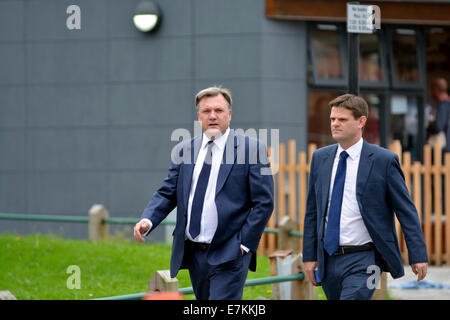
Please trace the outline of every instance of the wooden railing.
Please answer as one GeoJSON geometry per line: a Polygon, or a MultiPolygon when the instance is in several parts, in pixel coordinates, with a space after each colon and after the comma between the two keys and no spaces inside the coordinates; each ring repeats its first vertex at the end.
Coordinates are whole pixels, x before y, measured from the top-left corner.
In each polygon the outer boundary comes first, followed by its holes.
{"type": "MultiPolygon", "coordinates": [[[[411,161],[411,154],[407,152],[402,152],[400,142],[395,140],[389,149],[396,153],[399,157],[402,169],[405,176],[405,181],[418,212],[424,234],[428,252],[431,263],[438,266],[444,264],[450,265],[450,224],[446,220],[446,213],[450,215],[450,153],[445,154],[444,165],[441,149],[437,144],[433,148],[427,144],[424,148],[424,162],[411,161]],[[443,198],[447,199],[444,206],[443,198]]],[[[289,140],[287,146],[287,153],[285,144],[280,144],[278,157],[280,163],[272,163],[272,166],[277,168],[278,172],[274,175],[275,189],[275,204],[272,216],[268,223],[267,228],[276,228],[283,217],[288,216],[297,223],[297,230],[303,234],[303,224],[306,207],[306,198],[308,185],[309,169],[312,154],[317,146],[309,144],[307,152],[301,151],[297,153],[295,141],[289,140]]],[[[265,233],[261,239],[260,252],[268,254],[277,249],[277,235],[265,233]]],[[[399,239],[399,244],[404,262],[408,264],[407,255],[407,249],[400,225],[396,219],[396,228],[399,239]]],[[[299,238],[299,248],[302,249],[302,238],[299,238]]]]}

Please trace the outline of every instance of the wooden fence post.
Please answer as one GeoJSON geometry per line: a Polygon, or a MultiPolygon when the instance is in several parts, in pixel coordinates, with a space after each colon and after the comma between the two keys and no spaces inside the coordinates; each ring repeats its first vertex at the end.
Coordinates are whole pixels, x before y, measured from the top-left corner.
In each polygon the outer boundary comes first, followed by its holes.
{"type": "Polygon", "coordinates": [[[447,266],[450,266],[450,153],[445,153],[445,166],[444,170],[445,184],[445,200],[446,198],[445,207],[445,213],[446,211],[445,220],[445,239],[446,255],[445,257],[447,266]]]}
{"type": "Polygon", "coordinates": [[[154,292],[169,292],[167,291],[174,292],[178,292],[179,288],[179,284],[177,279],[175,278],[171,278],[170,275],[170,271],[168,270],[159,270],[155,272],[155,273],[151,278],[148,283],[148,287],[149,293],[154,292]]]}
{"type": "MultiPolygon", "coordinates": [[[[278,270],[277,266],[279,258],[280,259],[284,259],[292,253],[292,250],[278,250],[269,255],[270,269],[270,275],[273,276],[277,276],[278,274],[278,270]]],[[[273,283],[272,286],[272,299],[275,300],[280,300],[280,290],[279,283],[273,283]]]]}
{"type": "Polygon", "coordinates": [[[292,266],[292,273],[296,273],[301,272],[304,274],[304,279],[300,281],[294,281],[291,288],[291,300],[316,300],[316,287],[311,284],[307,277],[302,260],[302,255],[303,254],[299,253],[295,262],[292,266]]]}
{"type": "Polygon", "coordinates": [[[288,235],[290,230],[297,230],[297,225],[295,221],[291,220],[289,216],[284,216],[281,220],[279,225],[278,242],[278,246],[279,250],[292,250],[294,253],[298,253],[299,249],[299,239],[296,237],[288,235]]]}
{"type": "Polygon", "coordinates": [[[373,297],[373,300],[386,300],[387,298],[387,274],[386,272],[382,272],[380,280],[380,288],[375,290],[373,297]]]}
{"type": "MultiPolygon", "coordinates": [[[[288,187],[289,185],[288,194],[288,210],[289,216],[294,222],[296,218],[296,194],[297,196],[296,187],[296,178],[295,180],[296,172],[296,147],[295,140],[292,139],[288,141],[288,164],[287,168],[288,174],[288,187]]],[[[297,224],[294,230],[297,230],[297,224]]]]}
{"type": "Polygon", "coordinates": [[[299,240],[297,237],[289,235],[289,231],[297,231],[297,224],[289,216],[285,216],[280,220],[278,231],[278,246],[279,250],[269,255],[271,276],[294,274],[301,272],[304,274],[304,280],[292,281],[287,284],[272,284],[272,296],[274,300],[286,299],[295,300],[306,300],[315,299],[315,289],[309,281],[307,280],[302,261],[302,256],[299,252],[299,240]],[[283,286],[284,290],[279,289],[283,286]],[[286,289],[288,285],[290,289],[286,289]]]}
{"type": "Polygon", "coordinates": [[[5,291],[0,291],[0,300],[17,300],[17,298],[8,290],[3,290],[5,291]]]}
{"type": "Polygon", "coordinates": [[[103,221],[101,220],[109,217],[109,212],[105,209],[103,205],[96,204],[91,207],[89,214],[89,221],[88,226],[89,240],[94,242],[106,240],[109,234],[109,224],[101,222],[103,221]]]}
{"type": "Polygon", "coordinates": [[[439,143],[435,142],[433,149],[433,153],[434,163],[432,169],[432,173],[434,177],[433,185],[434,189],[434,237],[435,265],[440,266],[442,263],[442,254],[443,250],[442,243],[442,191],[442,175],[441,171],[442,163],[442,149],[439,143]]]}
{"type": "Polygon", "coordinates": [[[292,254],[292,250],[280,250],[273,253],[269,256],[270,262],[271,276],[280,276],[292,274],[296,274],[300,272],[304,273],[304,279],[300,280],[292,281],[281,284],[282,283],[276,283],[272,284],[272,300],[315,300],[315,289],[309,281],[307,280],[302,261],[302,254],[292,254]]]}
{"type": "Polygon", "coordinates": [[[432,242],[432,179],[431,175],[432,169],[432,160],[431,145],[424,145],[424,161],[423,165],[424,173],[423,172],[424,180],[424,191],[423,195],[424,199],[423,231],[428,254],[430,261],[430,265],[434,258],[431,244],[432,242]]]}

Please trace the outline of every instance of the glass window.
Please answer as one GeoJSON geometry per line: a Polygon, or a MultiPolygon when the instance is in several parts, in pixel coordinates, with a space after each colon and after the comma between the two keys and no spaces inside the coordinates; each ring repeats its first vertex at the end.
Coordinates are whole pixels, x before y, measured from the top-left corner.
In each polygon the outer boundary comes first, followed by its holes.
{"type": "MultiPolygon", "coordinates": [[[[332,138],[330,128],[330,111],[328,103],[340,95],[336,93],[322,92],[309,92],[308,123],[308,143],[313,143],[320,147],[321,147],[335,143],[337,142],[332,138]]],[[[363,134],[363,138],[370,143],[380,145],[380,115],[381,101],[379,96],[374,94],[361,95],[367,102],[369,106],[369,116],[363,134]]]]}
{"type": "Polygon", "coordinates": [[[317,79],[343,79],[344,75],[341,51],[341,44],[340,37],[337,26],[333,25],[318,25],[317,28],[313,29],[311,37],[312,43],[312,51],[315,75],[317,79]]]}
{"type": "Polygon", "coordinates": [[[417,97],[413,97],[401,95],[395,95],[391,97],[391,111],[390,109],[391,129],[389,133],[387,144],[390,145],[395,140],[399,140],[402,146],[402,150],[410,152],[413,160],[418,160],[418,101],[417,97]]]}
{"type": "Polygon", "coordinates": [[[360,59],[359,62],[359,77],[360,81],[380,82],[384,80],[383,70],[382,66],[379,36],[376,34],[360,34],[359,43],[360,41],[359,52],[360,59]]]}
{"type": "Polygon", "coordinates": [[[336,93],[322,92],[310,92],[308,98],[308,143],[312,143],[316,144],[318,148],[331,144],[336,143],[331,136],[330,125],[330,111],[328,105],[328,103],[340,95],[336,93]]]}
{"type": "Polygon", "coordinates": [[[369,110],[368,118],[363,133],[363,137],[367,142],[378,145],[381,145],[380,132],[380,113],[381,105],[380,96],[373,94],[362,95],[368,104],[369,110]]]}
{"type": "Polygon", "coordinates": [[[409,29],[396,29],[393,36],[392,41],[394,72],[394,81],[402,83],[419,83],[420,79],[418,53],[418,45],[417,36],[415,30],[409,29]]]}
{"type": "Polygon", "coordinates": [[[437,107],[437,103],[431,94],[431,87],[432,81],[436,78],[445,76],[450,83],[450,29],[438,28],[430,28],[426,33],[426,66],[428,103],[432,109],[432,114],[435,114],[437,107]]]}

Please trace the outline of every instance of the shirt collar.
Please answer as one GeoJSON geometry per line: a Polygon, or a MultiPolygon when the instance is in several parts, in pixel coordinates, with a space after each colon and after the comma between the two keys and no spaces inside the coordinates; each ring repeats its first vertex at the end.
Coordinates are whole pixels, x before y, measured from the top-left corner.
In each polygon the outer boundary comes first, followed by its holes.
{"type": "MultiPolygon", "coordinates": [[[[358,157],[360,156],[363,145],[363,138],[359,138],[361,139],[356,143],[344,151],[346,151],[351,159],[354,160],[358,157]]],[[[340,156],[340,153],[345,150],[338,144],[337,156],[340,156]]]]}
{"type": "MultiPolygon", "coordinates": [[[[223,150],[225,147],[226,142],[228,138],[230,132],[230,128],[227,128],[226,132],[221,136],[218,138],[214,140],[214,145],[215,145],[221,150],[223,150]]],[[[209,140],[209,139],[204,132],[203,135],[203,136],[201,148],[205,148],[209,140]]]]}

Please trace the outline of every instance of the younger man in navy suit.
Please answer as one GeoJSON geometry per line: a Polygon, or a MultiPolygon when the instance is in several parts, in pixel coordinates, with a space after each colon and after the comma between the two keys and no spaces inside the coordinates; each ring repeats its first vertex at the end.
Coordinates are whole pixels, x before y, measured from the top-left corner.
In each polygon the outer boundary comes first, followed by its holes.
{"type": "Polygon", "coordinates": [[[416,210],[407,189],[397,155],[389,150],[370,144],[362,139],[362,133],[368,117],[368,107],[366,101],[358,96],[347,94],[338,97],[329,103],[331,131],[333,138],[339,143],[315,150],[312,158],[304,226],[303,249],[303,259],[307,276],[313,285],[317,285],[313,272],[317,268],[322,287],[328,299],[372,299],[375,288],[370,278],[376,271],[379,276],[382,271],[389,271],[394,279],[404,275],[403,265],[395,229],[394,211],[400,223],[405,236],[411,268],[418,277],[418,282],[426,276],[428,259],[423,235],[416,210]]]}

